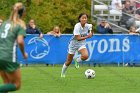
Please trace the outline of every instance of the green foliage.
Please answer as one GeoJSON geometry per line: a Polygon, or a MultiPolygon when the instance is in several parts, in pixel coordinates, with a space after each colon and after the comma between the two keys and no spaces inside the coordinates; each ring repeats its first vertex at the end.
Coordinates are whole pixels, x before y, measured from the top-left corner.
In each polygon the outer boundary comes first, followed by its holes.
{"type": "MultiPolygon", "coordinates": [[[[78,17],[80,13],[84,12],[90,15],[91,7],[91,0],[1,0],[0,5],[0,18],[5,19],[7,19],[9,15],[10,11],[10,9],[14,3],[20,1],[24,3],[26,5],[27,11],[25,18],[24,17],[26,24],[31,18],[34,19],[35,19],[37,26],[44,32],[42,33],[46,33],[51,30],[52,30],[53,26],[57,25],[60,26],[62,33],[72,33],[74,25],[78,22],[77,17],[78,17]]],[[[92,21],[90,20],[89,20],[90,22],[92,21]]],[[[90,18],[91,20],[91,17],[90,18]]]]}

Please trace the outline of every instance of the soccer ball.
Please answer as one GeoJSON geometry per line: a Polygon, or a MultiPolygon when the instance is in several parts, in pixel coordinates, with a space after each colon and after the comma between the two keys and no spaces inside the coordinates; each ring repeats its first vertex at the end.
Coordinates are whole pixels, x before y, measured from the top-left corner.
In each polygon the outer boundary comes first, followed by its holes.
{"type": "Polygon", "coordinates": [[[87,69],[85,72],[85,74],[86,78],[91,79],[91,78],[95,78],[95,71],[91,69],[87,69]]]}

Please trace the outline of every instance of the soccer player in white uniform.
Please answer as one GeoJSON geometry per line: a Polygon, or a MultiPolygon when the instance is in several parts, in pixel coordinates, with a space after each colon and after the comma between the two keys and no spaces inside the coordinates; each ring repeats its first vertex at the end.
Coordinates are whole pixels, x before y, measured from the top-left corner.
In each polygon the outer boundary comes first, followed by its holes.
{"type": "Polygon", "coordinates": [[[77,68],[79,68],[79,62],[83,61],[87,59],[88,59],[88,52],[86,48],[86,39],[92,37],[92,31],[91,33],[92,29],[92,24],[88,24],[87,22],[88,18],[88,15],[84,13],[81,13],[78,18],[79,22],[75,25],[73,33],[73,37],[71,39],[69,43],[68,50],[68,52],[67,59],[62,68],[61,77],[65,77],[65,73],[68,67],[71,63],[73,59],[74,55],[76,51],[80,52],[81,56],[77,58],[74,59],[76,69],[77,68]]]}

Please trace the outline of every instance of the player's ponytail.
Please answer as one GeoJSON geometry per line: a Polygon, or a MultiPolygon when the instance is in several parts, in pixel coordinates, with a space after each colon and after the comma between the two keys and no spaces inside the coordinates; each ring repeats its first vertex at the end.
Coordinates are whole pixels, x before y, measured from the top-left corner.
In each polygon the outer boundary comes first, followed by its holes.
{"type": "Polygon", "coordinates": [[[25,8],[22,3],[17,3],[13,6],[11,14],[9,20],[10,18],[10,22],[11,20],[15,27],[17,24],[18,24],[25,29],[26,29],[26,25],[25,25],[24,21],[21,20],[21,18],[25,10],[25,8]]]}

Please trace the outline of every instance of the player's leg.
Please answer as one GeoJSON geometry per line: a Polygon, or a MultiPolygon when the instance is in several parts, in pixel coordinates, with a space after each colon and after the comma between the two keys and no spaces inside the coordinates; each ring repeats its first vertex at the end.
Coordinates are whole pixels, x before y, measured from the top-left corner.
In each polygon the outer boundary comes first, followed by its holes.
{"type": "Polygon", "coordinates": [[[73,59],[75,53],[77,49],[78,48],[73,47],[73,43],[71,42],[70,41],[68,49],[68,53],[66,61],[63,66],[62,69],[61,73],[61,77],[65,77],[65,74],[68,67],[71,63],[73,59]]]}
{"type": "Polygon", "coordinates": [[[88,52],[86,48],[84,48],[80,50],[79,51],[81,55],[81,57],[77,58],[77,60],[78,62],[83,61],[87,59],[88,59],[88,52]]]}
{"type": "Polygon", "coordinates": [[[21,75],[20,68],[17,69],[17,70],[11,73],[7,73],[7,75],[12,83],[16,85],[16,88],[17,90],[20,89],[21,85],[21,75]]]}
{"type": "Polygon", "coordinates": [[[1,70],[0,73],[0,75],[2,79],[4,84],[6,84],[10,83],[9,79],[5,72],[1,70]]]}
{"type": "Polygon", "coordinates": [[[88,52],[86,48],[87,47],[84,47],[79,50],[79,51],[81,55],[80,57],[74,59],[76,69],[77,68],[79,68],[79,62],[86,60],[88,57],[88,52]]]}
{"type": "Polygon", "coordinates": [[[74,58],[75,66],[77,68],[79,68],[79,62],[80,62],[87,59],[88,57],[88,52],[85,45],[84,45],[80,47],[79,46],[78,52],[80,52],[81,56],[77,58],[74,58]]]}
{"type": "Polygon", "coordinates": [[[73,59],[74,55],[75,54],[68,54],[67,59],[65,63],[66,66],[69,66],[71,63],[73,59]]]}
{"type": "Polygon", "coordinates": [[[2,86],[0,86],[0,92],[6,92],[15,91],[19,89],[21,85],[21,75],[19,67],[16,71],[10,73],[6,73],[6,74],[9,79],[10,83],[9,84],[5,84],[2,86]]]}
{"type": "Polygon", "coordinates": [[[68,67],[71,63],[73,59],[74,54],[68,54],[67,57],[67,59],[62,68],[61,75],[61,77],[65,77],[65,74],[68,67]]]}

